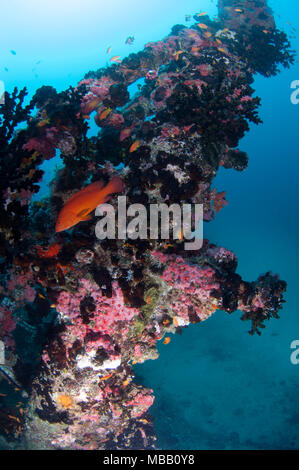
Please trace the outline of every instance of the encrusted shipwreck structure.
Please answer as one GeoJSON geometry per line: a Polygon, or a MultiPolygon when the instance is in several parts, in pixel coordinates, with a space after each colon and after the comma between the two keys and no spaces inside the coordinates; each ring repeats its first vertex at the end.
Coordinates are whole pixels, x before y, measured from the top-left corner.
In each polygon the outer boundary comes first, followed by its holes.
{"type": "MultiPolygon", "coordinates": [[[[220,0],[218,19],[198,14],[192,26],[175,25],[169,36],[160,41],[147,44],[141,52],[130,55],[119,63],[87,74],[77,87],[61,93],[50,87],[43,87],[37,91],[29,105],[23,106],[25,91],[5,95],[5,105],[1,106],[0,151],[1,160],[0,199],[1,277],[0,338],[5,346],[5,363],[0,370],[20,395],[13,407],[1,393],[0,430],[8,448],[50,449],[151,449],[156,447],[154,432],[148,411],[154,400],[153,391],[134,382],[133,364],[157,358],[156,342],[187,325],[205,320],[218,309],[231,313],[237,310],[243,312],[242,319],[251,321],[250,334],[259,333],[267,319],[277,318],[286,284],[270,271],[253,282],[244,281],[236,272],[237,260],[232,252],[204,241],[203,247],[196,251],[185,251],[183,238],[166,240],[114,239],[99,240],[95,234],[96,217],[76,225],[71,230],[55,233],[55,225],[59,211],[70,196],[90,183],[103,178],[106,182],[116,175],[122,178],[128,204],[175,203],[201,203],[204,208],[204,220],[209,221],[226,204],[225,193],[210,189],[219,166],[243,171],[247,166],[248,156],[236,147],[248,128],[248,121],[259,123],[258,110],[260,99],[253,96],[253,74],[275,75],[280,64],[288,67],[295,59],[286,35],[276,28],[273,17],[264,0],[220,0]],[[38,202],[31,202],[32,195],[38,192],[42,173],[40,163],[57,155],[58,150],[64,163],[63,169],[58,171],[49,197],[38,202]],[[93,117],[100,128],[97,136],[87,137],[88,119],[93,117]],[[138,91],[131,97],[127,87],[138,80],[138,91]]],[[[117,209],[117,194],[110,201],[117,209]]]]}

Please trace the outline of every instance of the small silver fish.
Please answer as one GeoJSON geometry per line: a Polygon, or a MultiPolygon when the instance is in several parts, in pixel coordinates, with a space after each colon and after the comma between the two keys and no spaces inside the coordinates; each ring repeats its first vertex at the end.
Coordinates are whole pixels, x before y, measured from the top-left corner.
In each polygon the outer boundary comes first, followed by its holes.
{"type": "MultiPolygon", "coordinates": [[[[18,388],[22,389],[22,387],[15,377],[14,373],[11,367],[0,364],[0,374],[5,378],[13,385],[18,388]]],[[[23,397],[27,397],[28,395],[26,391],[24,390],[23,389],[21,393],[23,397]]]]}

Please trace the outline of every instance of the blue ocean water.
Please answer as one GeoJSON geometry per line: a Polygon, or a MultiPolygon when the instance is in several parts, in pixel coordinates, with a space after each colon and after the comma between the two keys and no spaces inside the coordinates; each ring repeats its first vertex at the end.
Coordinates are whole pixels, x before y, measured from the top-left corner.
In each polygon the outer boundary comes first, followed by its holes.
{"type": "MultiPolygon", "coordinates": [[[[155,391],[156,400],[150,412],[154,416],[159,448],[165,449],[299,449],[299,367],[290,362],[290,343],[299,338],[299,319],[297,301],[298,283],[297,279],[298,259],[297,238],[298,216],[298,146],[299,106],[290,104],[291,82],[299,78],[299,62],[289,70],[283,70],[279,76],[268,79],[257,76],[254,85],[257,95],[262,98],[261,116],[264,122],[258,126],[253,125],[239,147],[250,155],[249,169],[242,173],[221,169],[213,184],[220,191],[225,190],[229,204],[218,215],[215,221],[205,226],[204,236],[236,253],[239,261],[238,271],[245,280],[255,280],[259,274],[272,270],[288,282],[285,304],[279,320],[271,319],[260,337],[248,335],[249,324],[241,321],[237,312],[231,315],[218,311],[207,321],[184,330],[182,336],[176,335],[168,345],[159,345],[160,359],[135,367],[138,380],[155,391]]],[[[1,7],[2,22],[0,33],[1,67],[0,78],[9,92],[15,85],[28,87],[31,96],[40,85],[51,85],[61,90],[77,83],[86,72],[109,64],[109,57],[114,54],[123,57],[142,48],[146,42],[158,40],[168,34],[173,24],[184,23],[185,15],[205,10],[212,15],[217,12],[216,1],[186,0],[182,2],[168,0],[145,2],[112,0],[108,2],[93,0],[56,0],[41,2],[37,0],[13,0],[1,7]],[[132,34],[136,39],[132,46],[125,45],[125,39],[132,34]],[[112,54],[107,55],[106,50],[110,45],[112,54]]],[[[278,26],[286,32],[290,31],[287,21],[299,31],[298,0],[272,1],[268,2],[273,9],[278,26]]],[[[51,175],[53,161],[49,165],[45,186],[51,175]]],[[[298,37],[291,42],[294,49],[299,50],[298,37]]]]}

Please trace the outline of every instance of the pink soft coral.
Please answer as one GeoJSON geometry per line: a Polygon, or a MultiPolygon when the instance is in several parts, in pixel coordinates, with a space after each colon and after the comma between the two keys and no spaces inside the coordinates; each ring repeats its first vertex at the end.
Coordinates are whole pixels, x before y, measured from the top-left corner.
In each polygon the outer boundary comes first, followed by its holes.
{"type": "Polygon", "coordinates": [[[199,320],[205,320],[212,312],[203,308],[202,304],[208,300],[211,296],[212,291],[219,289],[219,284],[215,279],[215,270],[209,266],[205,265],[201,266],[187,264],[183,258],[165,254],[158,252],[153,253],[161,262],[167,266],[163,273],[162,278],[165,282],[171,286],[176,294],[169,306],[177,316],[182,318],[185,322],[189,322],[189,317],[190,309],[195,312],[199,320]]]}

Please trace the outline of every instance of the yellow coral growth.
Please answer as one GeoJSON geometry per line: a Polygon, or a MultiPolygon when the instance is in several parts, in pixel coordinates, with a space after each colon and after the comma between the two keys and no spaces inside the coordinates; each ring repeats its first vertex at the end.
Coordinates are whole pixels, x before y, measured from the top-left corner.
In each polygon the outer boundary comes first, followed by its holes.
{"type": "Polygon", "coordinates": [[[71,407],[73,403],[71,397],[67,395],[63,394],[62,394],[58,396],[58,399],[59,403],[62,407],[67,409],[71,407]]]}

